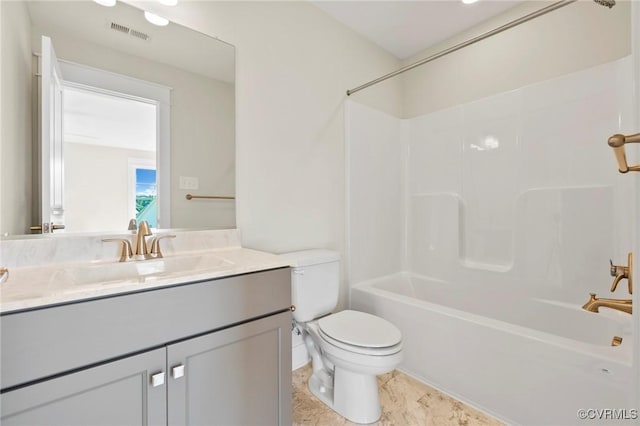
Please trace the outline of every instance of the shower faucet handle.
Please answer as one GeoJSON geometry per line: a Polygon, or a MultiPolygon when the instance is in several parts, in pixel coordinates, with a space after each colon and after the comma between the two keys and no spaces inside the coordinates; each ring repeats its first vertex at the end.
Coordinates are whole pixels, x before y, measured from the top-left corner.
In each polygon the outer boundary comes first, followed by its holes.
{"type": "Polygon", "coordinates": [[[618,268],[622,268],[622,266],[616,265],[614,265],[612,259],[610,259],[610,275],[614,277],[617,275],[618,275],[618,268]]]}
{"type": "Polygon", "coordinates": [[[613,292],[615,291],[619,283],[623,279],[627,279],[628,285],[629,294],[632,294],[633,285],[632,278],[632,262],[633,258],[632,253],[628,253],[628,261],[627,266],[619,265],[614,265],[610,258],[610,274],[614,279],[611,286],[610,291],[613,292]]]}

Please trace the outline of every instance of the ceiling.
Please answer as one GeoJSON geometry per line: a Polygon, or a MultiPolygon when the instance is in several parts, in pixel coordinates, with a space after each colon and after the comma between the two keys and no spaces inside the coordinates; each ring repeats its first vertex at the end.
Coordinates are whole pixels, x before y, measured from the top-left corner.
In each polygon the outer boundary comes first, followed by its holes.
{"type": "MultiPolygon", "coordinates": [[[[48,35],[59,33],[138,57],[180,68],[215,79],[233,83],[235,79],[235,51],[234,47],[219,40],[174,23],[164,27],[155,26],[146,21],[142,11],[130,5],[120,2],[114,7],[103,7],[91,1],[48,1],[29,1],[27,4],[33,26],[48,35]],[[148,35],[147,41],[112,29],[112,23],[135,30],[137,34],[148,35]]],[[[55,36],[53,42],[55,48],[55,36]]]]}
{"type": "Polygon", "coordinates": [[[519,4],[522,0],[483,0],[467,5],[458,0],[433,0],[403,1],[395,0],[379,1],[353,0],[335,1],[312,0],[315,5],[336,19],[381,47],[400,59],[405,59],[437,43],[453,36],[507,10],[519,4]]]}
{"type": "Polygon", "coordinates": [[[152,104],[85,90],[67,87],[64,91],[64,122],[65,142],[71,142],[156,152],[156,107],[152,104]]]}

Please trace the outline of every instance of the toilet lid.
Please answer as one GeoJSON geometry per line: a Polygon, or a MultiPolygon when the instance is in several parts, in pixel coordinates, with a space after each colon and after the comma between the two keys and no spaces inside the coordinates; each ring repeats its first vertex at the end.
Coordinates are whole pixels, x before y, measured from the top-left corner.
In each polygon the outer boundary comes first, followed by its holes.
{"type": "Polygon", "coordinates": [[[338,313],[327,316],[318,320],[318,326],[323,333],[334,340],[355,346],[370,348],[383,348],[393,346],[399,344],[401,340],[401,333],[398,328],[389,322],[381,318],[362,312],[349,310],[345,310],[338,313]]]}

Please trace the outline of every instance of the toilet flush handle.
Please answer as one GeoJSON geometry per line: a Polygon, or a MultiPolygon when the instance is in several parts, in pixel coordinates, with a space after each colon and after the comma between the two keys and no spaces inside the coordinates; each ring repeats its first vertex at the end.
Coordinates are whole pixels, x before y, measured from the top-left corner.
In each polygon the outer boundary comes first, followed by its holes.
{"type": "Polygon", "coordinates": [[[294,274],[303,275],[305,274],[305,271],[303,269],[299,269],[295,268],[297,269],[293,269],[293,272],[294,274]]]}

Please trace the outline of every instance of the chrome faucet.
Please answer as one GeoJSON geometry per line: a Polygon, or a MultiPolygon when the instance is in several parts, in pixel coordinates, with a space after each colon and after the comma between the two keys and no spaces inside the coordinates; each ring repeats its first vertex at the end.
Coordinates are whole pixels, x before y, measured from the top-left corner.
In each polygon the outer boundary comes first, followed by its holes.
{"type": "Polygon", "coordinates": [[[590,293],[590,299],[582,308],[588,311],[598,313],[600,307],[604,307],[609,308],[630,314],[632,314],[632,299],[610,299],[598,298],[595,293],[590,293]]]}

